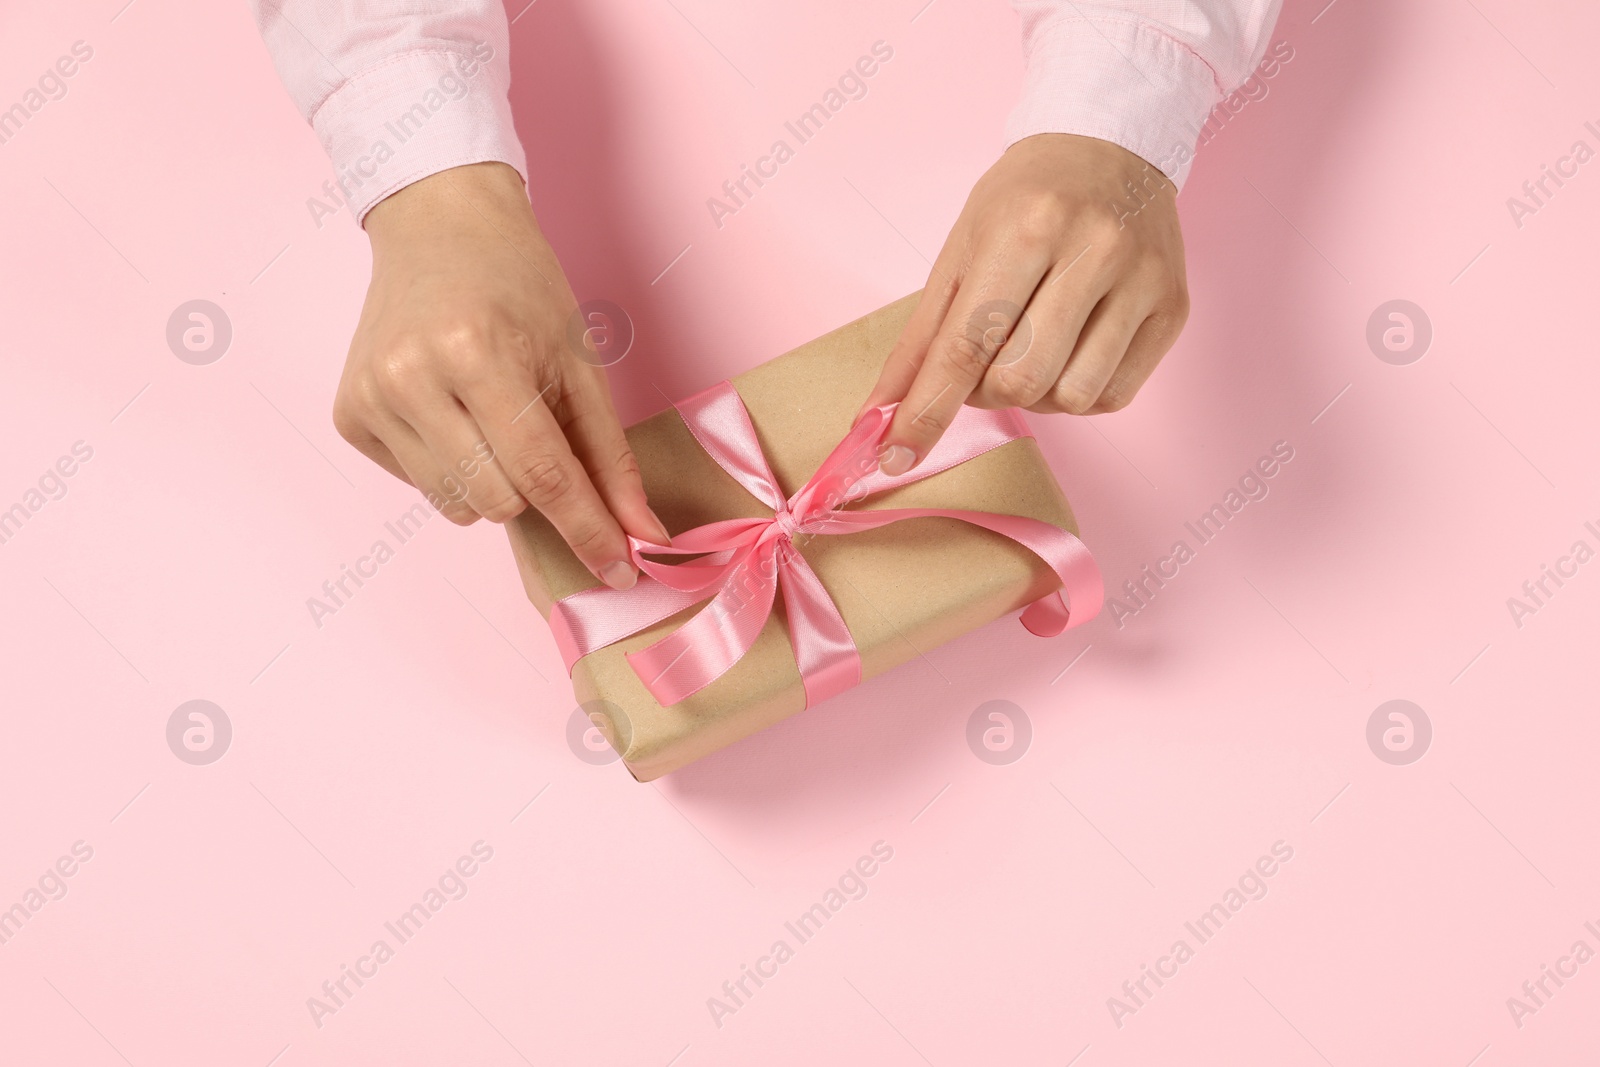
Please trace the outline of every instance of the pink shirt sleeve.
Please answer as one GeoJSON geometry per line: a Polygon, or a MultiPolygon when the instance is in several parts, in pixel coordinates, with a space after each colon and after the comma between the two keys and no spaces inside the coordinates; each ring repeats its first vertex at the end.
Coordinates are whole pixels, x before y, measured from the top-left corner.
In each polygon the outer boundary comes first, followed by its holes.
{"type": "Polygon", "coordinates": [[[358,222],[380,200],[408,184],[444,169],[476,162],[497,161],[513,166],[526,181],[526,159],[514,128],[507,95],[510,83],[508,26],[500,0],[251,0],[257,24],[280,76],[300,110],[313,127],[332,161],[340,196],[358,222]]]}
{"type": "Polygon", "coordinates": [[[1027,69],[1024,96],[1007,121],[1006,146],[1033,134],[1052,132],[1091,136],[1121,145],[1159,168],[1180,187],[1188,174],[1201,129],[1214,106],[1243,83],[1262,59],[1282,0],[1011,0],[1021,17],[1027,69]]]}

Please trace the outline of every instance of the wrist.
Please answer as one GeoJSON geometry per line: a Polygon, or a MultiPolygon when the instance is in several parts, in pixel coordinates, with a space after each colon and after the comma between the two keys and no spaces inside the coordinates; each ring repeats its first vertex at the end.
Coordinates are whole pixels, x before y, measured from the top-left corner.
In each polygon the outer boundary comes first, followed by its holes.
{"type": "Polygon", "coordinates": [[[538,231],[521,177],[514,168],[499,162],[481,162],[451,168],[429,175],[400,189],[375,205],[362,222],[377,255],[386,248],[403,245],[422,237],[459,235],[463,218],[481,224],[486,221],[506,235],[538,231]]]}

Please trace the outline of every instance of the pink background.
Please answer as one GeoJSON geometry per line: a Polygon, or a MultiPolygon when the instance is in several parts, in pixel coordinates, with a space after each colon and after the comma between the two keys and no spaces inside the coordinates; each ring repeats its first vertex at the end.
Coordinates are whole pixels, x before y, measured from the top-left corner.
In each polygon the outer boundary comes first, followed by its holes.
{"type": "MultiPolygon", "coordinates": [[[[565,739],[573,704],[542,622],[524,599],[500,529],[430,523],[319,630],[305,603],[415,498],[337,439],[330,400],[366,281],[367,243],[345,215],[316,228],[306,206],[331,169],[278,83],[242,4],[34,2],[0,13],[0,107],[81,38],[95,55],[0,153],[0,295],[7,385],[0,397],[0,509],[17,502],[79,440],[94,454],[0,551],[5,735],[0,909],[19,901],[81,839],[94,853],[0,950],[0,1061],[22,1064],[1165,1064],[1566,1064],[1593,1043],[1600,962],[1589,962],[1518,1028],[1505,1002],[1600,922],[1593,670],[1600,564],[1591,562],[1518,628],[1505,601],[1600,522],[1594,308],[1600,162],[1590,163],[1519,229],[1505,202],[1600,121],[1593,5],[1505,0],[1291,0],[1276,32],[1295,57],[1203,150],[1182,202],[1195,309],[1187,333],[1132,409],[1112,416],[1033,420],[1113,589],[1157,559],[1278,440],[1295,459],[1138,614],[1039,642],[1008,619],[652,786],[579,759],[565,739]],[[706,1005],[808,908],[881,839],[894,857],[720,1027],[706,1005]],[[307,1005],[480,840],[494,857],[319,1028],[307,1005]],[[199,297],[225,308],[235,336],[220,362],[180,363],[164,340],[172,309],[199,297]],[[1425,308],[1435,339],[1419,362],[1388,365],[1365,342],[1369,314],[1396,297],[1425,308]],[[234,728],[223,759],[193,767],[167,747],[167,719],[192,698],[219,704],[234,728]],[[1368,717],[1397,697],[1420,705],[1434,730],[1423,759],[1391,766],[1368,749],[1368,717]],[[1007,766],[979,761],[965,739],[974,708],[1011,700],[1032,723],[1031,747],[1007,766]],[[1280,840],[1294,855],[1207,945],[1184,930],[1280,840]],[[1196,954],[1118,1027],[1106,1002],[1182,937],[1196,954]]],[[[539,0],[513,24],[514,100],[538,209],[581,298],[609,297],[632,312],[641,340],[613,375],[626,420],[767,358],[918,287],[972,183],[994,157],[1021,75],[1015,16],[1000,2],[751,5],[713,0],[539,0]],[[704,202],[881,38],[895,58],[745,209],[716,228],[704,202]]]]}

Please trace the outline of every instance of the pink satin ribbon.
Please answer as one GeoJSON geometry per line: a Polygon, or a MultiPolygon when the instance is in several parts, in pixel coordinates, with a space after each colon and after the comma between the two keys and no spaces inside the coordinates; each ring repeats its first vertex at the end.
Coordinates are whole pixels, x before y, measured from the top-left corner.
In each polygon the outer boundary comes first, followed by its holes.
{"type": "Polygon", "coordinates": [[[1040,556],[1060,578],[1062,588],[1027,606],[1020,621],[1035,635],[1052,636],[1095,617],[1105,595],[1101,574],[1081,540],[1052,524],[1019,516],[939,508],[844,510],[846,505],[865,496],[921,480],[1030,433],[1018,413],[964,407],[926,459],[912,471],[893,477],[878,470],[878,452],[897,405],[882,405],[866,412],[805,485],[785,501],[768,464],[741,398],[730,383],[724,382],[675,405],[692,434],[717,463],[773,513],[772,517],[717,521],[680,533],[669,546],[629,537],[631,558],[644,574],[634,589],[619,591],[604,587],[580,591],[555,603],[549,622],[569,672],[580,657],[630,636],[703,600],[711,603],[670,635],[626,657],[649,691],[662,706],[678,703],[724,674],[748,652],[772,611],[777,590],[782,589],[789,634],[809,707],[860,683],[862,667],[856,647],[835,603],[793,543],[798,535],[854,533],[917,517],[955,518],[1007,536],[1040,556]],[[668,565],[645,556],[701,556],[689,562],[668,565]]]}

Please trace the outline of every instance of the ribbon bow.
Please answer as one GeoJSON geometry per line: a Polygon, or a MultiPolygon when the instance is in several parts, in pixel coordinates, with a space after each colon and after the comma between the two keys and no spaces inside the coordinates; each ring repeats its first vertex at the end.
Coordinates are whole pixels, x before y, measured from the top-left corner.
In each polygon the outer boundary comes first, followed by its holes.
{"type": "Polygon", "coordinates": [[[1091,554],[1077,537],[1051,524],[1025,517],[939,508],[843,510],[852,500],[924,479],[1030,433],[1018,413],[963,407],[944,436],[918,468],[894,477],[877,470],[878,450],[897,405],[882,405],[866,412],[808,481],[788,499],[782,497],[738,392],[726,381],[675,405],[692,434],[717,464],[774,513],[770,518],[743,518],[713,522],[681,533],[669,546],[629,537],[631,558],[645,575],[631,590],[588,588],[555,603],[549,623],[569,671],[580,657],[629,636],[706,599],[712,602],[670,635],[626,657],[650,693],[663,707],[679,702],[724,674],[749,651],[771,613],[777,590],[782,589],[789,634],[809,706],[860,684],[861,663],[854,641],[833,600],[794,544],[800,536],[855,533],[922,516],[955,518],[1007,536],[1040,556],[1061,579],[1062,589],[1028,605],[1020,619],[1029,631],[1050,637],[1095,617],[1103,601],[1103,581],[1091,554]],[[702,558],[674,565],[653,561],[645,556],[694,555],[702,558]]]}

